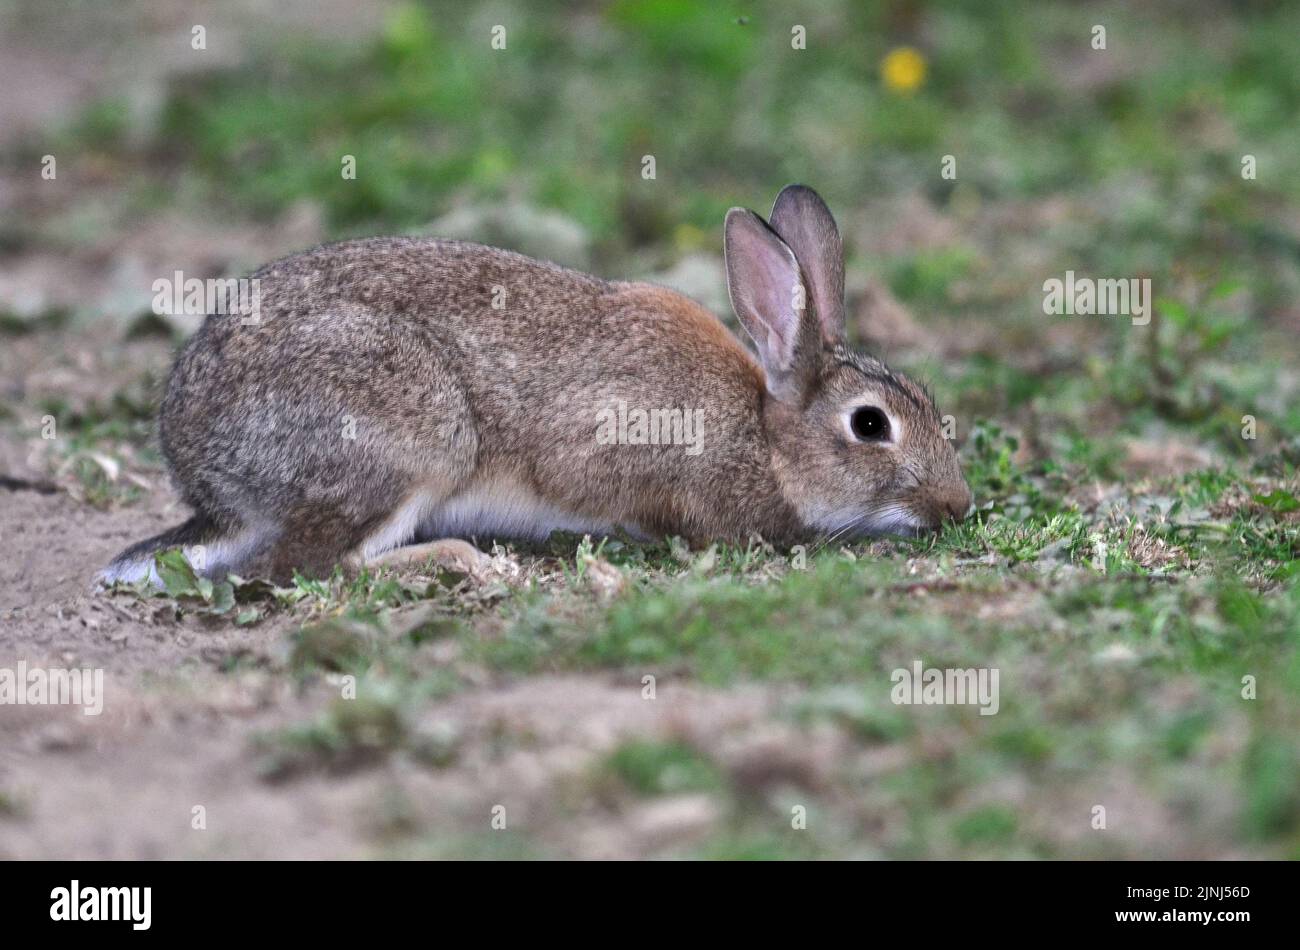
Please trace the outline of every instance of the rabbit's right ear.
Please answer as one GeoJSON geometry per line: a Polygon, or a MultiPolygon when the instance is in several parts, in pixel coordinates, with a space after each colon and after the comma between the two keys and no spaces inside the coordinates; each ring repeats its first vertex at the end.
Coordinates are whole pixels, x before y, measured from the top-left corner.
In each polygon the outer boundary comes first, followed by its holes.
{"type": "Polygon", "coordinates": [[[776,198],[770,217],[770,226],[794,253],[802,268],[824,342],[829,346],[843,341],[845,336],[844,259],[841,237],[831,212],[818,194],[807,186],[795,184],[785,187],[776,198]]]}
{"type": "Polygon", "coordinates": [[[729,295],[734,312],[755,343],[767,378],[767,386],[772,395],[783,401],[797,401],[807,381],[810,358],[818,347],[817,330],[807,318],[806,293],[795,254],[760,217],[748,209],[732,208],[727,214],[724,231],[724,251],[729,295]]]}

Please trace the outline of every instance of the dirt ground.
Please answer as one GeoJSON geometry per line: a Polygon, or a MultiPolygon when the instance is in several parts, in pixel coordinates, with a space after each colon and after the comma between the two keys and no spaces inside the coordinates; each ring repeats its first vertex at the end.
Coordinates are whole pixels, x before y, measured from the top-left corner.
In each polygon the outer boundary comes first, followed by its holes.
{"type": "MultiPolygon", "coordinates": [[[[401,827],[401,850],[418,849],[425,835],[444,843],[489,834],[492,806],[505,803],[509,820],[527,823],[530,812],[545,811],[567,776],[576,776],[625,737],[691,734],[700,741],[716,741],[756,723],[769,703],[760,691],[677,690],[669,702],[644,702],[639,684],[598,676],[551,676],[465,691],[426,710],[431,720],[465,739],[502,731],[529,736],[528,746],[499,757],[486,751],[459,757],[454,768],[434,772],[398,757],[362,771],[269,782],[258,774],[255,736],[320,713],[336,692],[327,682],[301,691],[283,672],[285,634],[296,622],[289,616],[247,628],[172,618],[170,610],[90,592],[89,578],[120,546],[175,519],[175,500],[160,489],[145,504],[113,512],[88,511],[70,495],[4,491],[0,525],[5,551],[0,587],[1,664],[105,670],[104,713],[89,717],[73,706],[5,706],[0,717],[0,781],[9,813],[0,815],[0,858],[140,859],[204,857],[341,858],[391,853],[394,822],[401,827]],[[206,828],[192,828],[196,806],[205,809],[206,828]]],[[[709,829],[716,816],[705,798],[689,796],[653,802],[608,828],[593,820],[576,842],[578,853],[593,857],[633,857],[650,841],[657,845],[709,829]]],[[[490,751],[493,743],[464,741],[463,747],[490,751]]]]}
{"type": "MultiPolygon", "coordinates": [[[[132,506],[98,511],[61,489],[0,489],[0,628],[0,666],[104,669],[104,712],[90,717],[74,706],[0,706],[0,858],[115,859],[195,858],[345,858],[397,853],[436,856],[437,848],[489,834],[493,806],[504,803],[509,821],[524,824],[625,736],[691,735],[696,742],[724,743],[731,734],[752,734],[770,701],[761,691],[677,689],[669,702],[644,702],[640,683],[603,676],[546,676],[519,683],[488,683],[429,706],[421,715],[438,728],[458,735],[465,750],[453,767],[434,771],[398,756],[354,773],[298,776],[288,783],[267,781],[259,772],[256,736],[314,717],[338,694],[328,681],[302,688],[285,674],[286,638],[301,620],[287,613],[251,627],[176,618],[170,607],[92,591],[93,573],[124,545],[179,519],[181,510],[170,489],[160,483],[132,506]],[[486,738],[503,733],[529,737],[524,746],[501,755],[486,738]],[[196,806],[204,809],[205,827],[194,828],[196,806]]],[[[615,822],[593,819],[569,846],[588,857],[627,857],[707,831],[718,818],[706,797],[682,796],[654,801],[615,822]]],[[[22,479],[28,447],[8,439],[3,445],[4,471],[22,479]]]]}

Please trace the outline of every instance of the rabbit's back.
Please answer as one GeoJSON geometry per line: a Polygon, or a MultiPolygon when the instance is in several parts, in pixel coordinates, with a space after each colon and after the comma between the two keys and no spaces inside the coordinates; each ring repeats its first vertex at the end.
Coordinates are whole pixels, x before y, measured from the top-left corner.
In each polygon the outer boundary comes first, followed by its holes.
{"type": "MultiPolygon", "coordinates": [[[[477,470],[532,486],[560,506],[651,525],[662,520],[671,486],[691,482],[692,469],[710,485],[722,474],[740,490],[755,490],[770,477],[757,423],[763,376],[750,355],[712,314],[679,294],[649,285],[611,282],[502,250],[454,241],[397,238],[327,244],[260,269],[258,322],[249,326],[238,314],[212,314],[177,361],[160,414],[163,445],[186,499],[203,511],[225,511],[245,522],[251,510],[321,503],[354,508],[360,496],[380,495],[393,505],[418,477],[464,485],[477,470]],[[600,411],[621,405],[644,411],[690,412],[710,440],[708,460],[674,451],[613,452],[596,438],[600,411]]],[[[698,493],[700,506],[714,505],[715,487],[698,493]]]]}

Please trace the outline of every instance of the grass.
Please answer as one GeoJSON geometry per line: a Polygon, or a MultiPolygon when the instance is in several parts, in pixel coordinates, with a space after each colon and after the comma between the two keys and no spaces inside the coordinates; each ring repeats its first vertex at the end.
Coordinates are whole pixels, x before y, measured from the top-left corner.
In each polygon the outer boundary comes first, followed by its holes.
{"type": "Polygon", "coordinates": [[[694,791],[714,791],[723,784],[717,768],[697,750],[682,741],[665,742],[634,740],[621,745],[610,754],[601,766],[602,771],[611,778],[622,783],[634,793],[644,796],[671,794],[694,791]]]}
{"type": "MultiPolygon", "coordinates": [[[[875,819],[827,799],[827,789],[769,789],[685,739],[630,739],[609,752],[587,779],[590,793],[616,811],[637,798],[703,793],[716,798],[730,817],[727,828],[683,851],[711,857],[850,856],[872,840],[875,856],[1057,856],[1061,823],[1091,821],[1088,808],[1072,817],[1026,810],[1025,785],[1068,798],[1070,788],[1126,781],[1177,799],[1181,808],[1217,810],[1224,795],[1236,803],[1223,835],[1300,856],[1300,773],[1295,769],[1300,659],[1300,590],[1291,574],[1300,527],[1290,516],[1287,493],[1246,495],[1265,499],[1191,534],[1173,519],[1142,533],[1071,510],[1013,521],[989,515],[922,542],[889,542],[817,552],[800,571],[789,553],[750,547],[674,556],[673,546],[620,548],[609,555],[632,583],[610,604],[581,584],[580,567],[594,549],[584,541],[568,556],[512,554],[536,573],[486,604],[472,605],[441,584],[384,575],[299,583],[277,608],[319,616],[291,635],[290,668],[307,677],[354,675],[362,702],[337,700],[322,718],[266,739],[262,767],[269,778],[286,780],[307,771],[363,769],[396,752],[434,770],[454,762],[456,743],[445,737],[411,736],[403,724],[415,713],[479,682],[483,671],[502,683],[567,672],[611,674],[620,682],[690,683],[723,690],[757,683],[782,688],[775,720],[807,733],[832,727],[864,756],[890,747],[903,750],[902,764],[871,792],[870,814],[905,817],[906,834],[882,844],[865,831],[875,819]],[[919,660],[927,667],[1000,669],[1002,697],[997,715],[982,718],[973,707],[903,707],[890,701],[891,672],[919,660]],[[827,834],[770,836],[788,794],[860,829],[846,842],[827,834]],[[1185,558],[1148,564],[1152,537],[1180,545],[1185,558]],[[431,664],[429,644],[451,645],[431,664]],[[1190,774],[1207,779],[1201,788],[1187,786],[1190,774]]],[[[1244,484],[1220,474],[1191,476],[1171,487],[1163,506],[1215,503],[1244,484]]],[[[1075,855],[1126,855],[1123,841],[1098,840],[1075,855]]],[[[874,783],[848,765],[836,781],[851,789],[874,783]]],[[[1026,477],[1015,465],[998,469],[1010,489],[1026,477]]]]}
{"type": "MultiPolygon", "coordinates": [[[[964,445],[965,468],[983,503],[977,517],[932,537],[795,552],[756,543],[691,552],[675,540],[652,546],[558,535],[540,549],[498,550],[516,578],[480,584],[430,568],[402,575],[364,572],[275,588],[238,580],[216,595],[170,554],[160,558],[177,609],[232,616],[239,603],[256,604],[256,623],[283,612],[303,619],[290,637],[287,668],[306,680],[350,675],[365,702],[337,700],[321,718],[264,739],[260,767],[269,779],[369,767],[395,753],[434,770],[455,762],[455,740],[407,732],[415,713],[490,678],[503,683],[565,673],[614,675],[620,682],[690,683],[722,690],[758,683],[783,691],[776,719],[804,732],[833,727],[865,754],[891,746],[905,750],[904,762],[872,795],[879,815],[905,816],[908,833],[882,846],[876,856],[1052,856],[1063,816],[1027,814],[1023,796],[982,802],[986,790],[1017,781],[1060,794],[1102,776],[1189,799],[1178,807],[1218,809],[1217,795],[1237,802],[1222,835],[1300,855],[1300,773],[1295,770],[1300,671],[1300,596],[1295,567],[1300,534],[1293,469],[1282,479],[1219,467],[1114,493],[1109,506],[1086,507],[1069,498],[1073,481],[1051,466],[1021,465],[1015,440],[989,423],[964,445]],[[997,715],[983,718],[971,707],[901,707],[890,701],[891,672],[919,660],[927,667],[1001,670],[1001,703],[997,715]],[[596,560],[626,576],[623,592],[609,602],[584,581],[596,560]],[[1189,773],[1214,777],[1200,790],[1185,787],[1189,773]]],[[[766,795],[685,739],[629,739],[610,752],[587,780],[601,802],[701,792],[724,802],[729,828],[686,850],[705,856],[857,855],[864,840],[770,835],[774,806],[766,795]]],[[[1122,844],[1100,841],[1075,854],[1101,857],[1127,854],[1122,844]]]]}

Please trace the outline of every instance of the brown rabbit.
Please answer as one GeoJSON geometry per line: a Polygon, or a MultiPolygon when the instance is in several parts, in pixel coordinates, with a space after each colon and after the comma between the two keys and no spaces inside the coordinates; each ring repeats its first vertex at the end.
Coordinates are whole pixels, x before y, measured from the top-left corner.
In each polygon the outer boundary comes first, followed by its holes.
{"type": "Polygon", "coordinates": [[[177,485],[195,513],[189,522],[123,551],[100,575],[102,582],[154,578],[153,553],[180,545],[202,573],[272,576],[328,572],[336,564],[366,562],[410,542],[443,537],[544,539],[552,530],[742,540],[756,533],[780,545],[822,536],[914,532],[965,516],[973,501],[932,400],[921,386],[845,344],[842,243],[829,210],[813,190],[794,184],[778,195],[769,225],[750,210],[731,209],[724,225],[727,278],[733,309],[757,346],[758,361],[708,310],[660,286],[602,280],[496,248],[435,239],[380,238],[325,245],[259,270],[261,319],[250,325],[238,314],[211,314],[180,355],[168,379],[160,416],[161,443],[177,485]]]}

